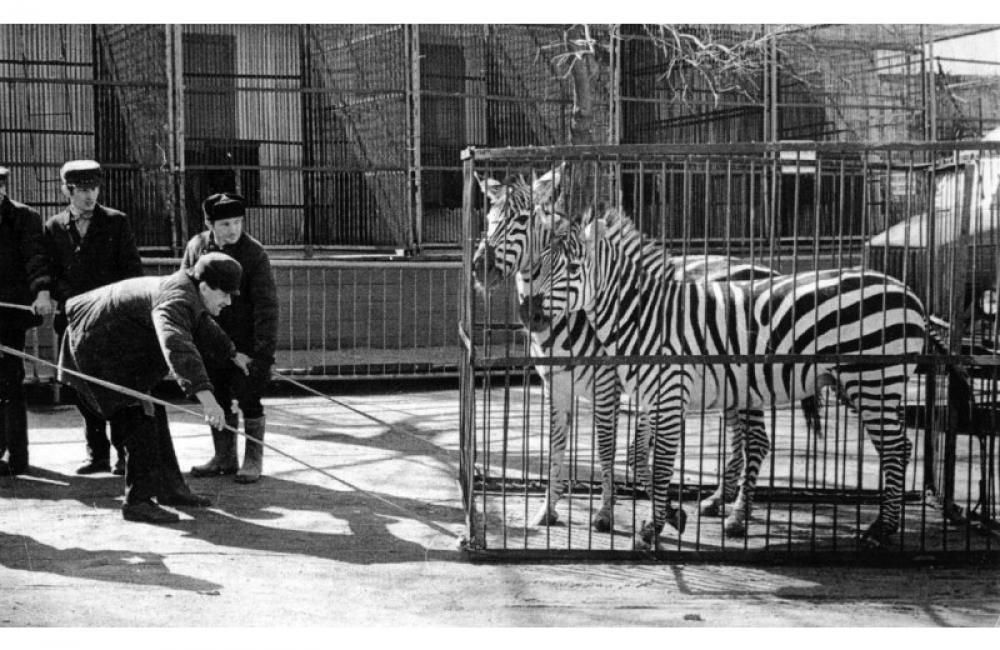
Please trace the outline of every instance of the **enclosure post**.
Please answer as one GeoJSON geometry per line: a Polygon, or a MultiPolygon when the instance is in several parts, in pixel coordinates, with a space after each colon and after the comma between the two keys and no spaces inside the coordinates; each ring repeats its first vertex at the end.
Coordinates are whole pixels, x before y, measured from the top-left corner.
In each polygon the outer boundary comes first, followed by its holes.
{"type": "Polygon", "coordinates": [[[167,89],[167,116],[168,120],[167,129],[168,145],[166,154],[167,170],[167,191],[168,201],[167,210],[170,222],[171,250],[178,255],[181,246],[178,229],[177,172],[177,133],[176,94],[174,72],[174,50],[173,27],[169,25],[164,25],[165,53],[165,65],[167,89]]]}
{"type": "Polygon", "coordinates": [[[300,108],[302,124],[302,141],[304,170],[301,177],[304,209],[303,237],[304,251],[306,259],[313,258],[315,220],[317,213],[314,197],[313,168],[316,164],[314,148],[314,129],[312,121],[315,97],[312,93],[312,76],[311,72],[308,31],[312,28],[308,25],[298,25],[300,69],[300,108]]]}
{"type": "Polygon", "coordinates": [[[168,99],[171,104],[169,113],[171,120],[171,135],[174,160],[172,165],[173,189],[175,200],[175,208],[172,213],[172,232],[174,252],[179,255],[182,247],[189,239],[185,200],[185,150],[184,117],[183,49],[182,25],[166,25],[168,99]],[[180,225],[178,239],[177,221],[180,225]]]}
{"type": "Polygon", "coordinates": [[[479,528],[476,524],[474,490],[475,438],[475,388],[473,324],[473,313],[474,297],[472,260],[475,232],[472,224],[474,216],[474,196],[476,180],[474,176],[474,150],[470,148],[462,151],[463,167],[463,188],[461,245],[462,249],[462,273],[458,328],[461,349],[459,362],[460,374],[460,443],[459,482],[466,518],[467,537],[465,543],[468,548],[474,549],[482,547],[482,541],[477,538],[479,528]]]}
{"type": "Polygon", "coordinates": [[[610,28],[610,39],[609,50],[610,54],[609,111],[609,128],[608,145],[619,145],[621,141],[621,114],[622,110],[621,103],[621,49],[620,26],[613,24],[610,28]]]}
{"type": "Polygon", "coordinates": [[[929,82],[929,93],[930,135],[932,141],[937,141],[938,136],[937,131],[936,87],[936,74],[934,64],[933,34],[931,25],[926,25],[926,41],[927,57],[929,64],[928,68],[929,82]]]}
{"type": "Polygon", "coordinates": [[[408,161],[409,172],[408,177],[410,199],[408,203],[410,232],[410,240],[408,244],[414,254],[418,254],[422,248],[422,228],[423,204],[421,187],[422,183],[421,135],[421,81],[419,25],[406,25],[404,29],[407,56],[409,63],[407,78],[407,127],[409,156],[408,161]]]}

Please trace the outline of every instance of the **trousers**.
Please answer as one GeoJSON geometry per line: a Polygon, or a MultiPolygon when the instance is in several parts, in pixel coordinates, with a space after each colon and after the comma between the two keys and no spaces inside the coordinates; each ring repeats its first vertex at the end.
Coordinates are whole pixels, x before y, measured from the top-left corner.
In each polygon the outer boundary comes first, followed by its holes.
{"type": "MultiPolygon", "coordinates": [[[[28,445],[27,415],[23,383],[25,376],[24,365],[21,358],[10,355],[5,355],[0,358],[0,458],[7,452],[9,469],[16,473],[23,473],[28,467],[28,445]]],[[[21,351],[25,349],[26,331],[20,324],[0,321],[0,343],[8,347],[21,351]]]]}

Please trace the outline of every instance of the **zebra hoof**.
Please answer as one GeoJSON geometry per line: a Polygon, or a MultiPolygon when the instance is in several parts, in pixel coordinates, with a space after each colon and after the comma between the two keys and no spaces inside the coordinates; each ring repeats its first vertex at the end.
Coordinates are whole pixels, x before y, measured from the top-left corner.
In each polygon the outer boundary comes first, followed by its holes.
{"type": "Polygon", "coordinates": [[[644,523],[640,530],[639,547],[648,549],[655,548],[657,538],[663,529],[663,524],[657,525],[650,523],[644,523]]]}
{"type": "Polygon", "coordinates": [[[559,518],[557,513],[554,509],[550,509],[546,506],[539,509],[529,522],[529,526],[534,527],[549,525],[553,525],[559,522],[559,518]]]}
{"type": "Polygon", "coordinates": [[[595,532],[608,533],[612,531],[612,518],[610,512],[602,508],[597,514],[592,521],[592,527],[595,532]]]}
{"type": "Polygon", "coordinates": [[[679,534],[683,534],[686,524],[686,513],[683,508],[677,508],[677,509],[668,514],[666,522],[672,526],[679,534]]]}
{"type": "Polygon", "coordinates": [[[746,538],[746,525],[743,516],[736,513],[733,513],[726,518],[724,528],[725,535],[730,538],[746,538]]]}
{"type": "Polygon", "coordinates": [[[872,550],[878,550],[886,547],[892,542],[890,541],[896,529],[886,526],[881,519],[876,519],[861,536],[859,541],[862,547],[872,550]]]}
{"type": "Polygon", "coordinates": [[[699,513],[704,516],[717,517],[723,515],[723,501],[713,498],[708,498],[699,503],[699,513]]]}

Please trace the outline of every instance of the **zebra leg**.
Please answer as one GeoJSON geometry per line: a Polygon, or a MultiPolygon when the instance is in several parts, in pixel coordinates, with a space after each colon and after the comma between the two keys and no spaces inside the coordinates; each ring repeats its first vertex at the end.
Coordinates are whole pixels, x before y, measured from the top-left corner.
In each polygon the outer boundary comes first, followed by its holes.
{"type": "Polygon", "coordinates": [[[869,377],[845,386],[845,395],[858,411],[867,434],[879,456],[882,485],[879,514],[862,535],[862,542],[872,547],[884,546],[899,529],[906,470],[912,450],[912,444],[906,435],[900,420],[899,407],[904,384],[902,380],[893,381],[887,378],[881,387],[882,395],[878,395],[874,384],[881,382],[882,378],[875,379],[875,373],[870,373],[869,377]]]}
{"type": "Polygon", "coordinates": [[[686,514],[682,507],[674,507],[669,497],[669,490],[680,439],[683,434],[683,418],[680,404],[666,413],[655,414],[651,413],[649,418],[653,439],[652,478],[653,489],[650,495],[651,499],[652,521],[643,525],[640,531],[640,546],[655,548],[656,539],[668,522],[681,535],[686,524],[686,514]]]}
{"type": "Polygon", "coordinates": [[[820,413],[821,409],[821,404],[819,392],[804,398],[800,401],[800,405],[802,413],[806,420],[807,431],[818,438],[824,437],[823,425],[823,421],[820,413]]]}
{"type": "Polygon", "coordinates": [[[620,407],[620,390],[616,370],[610,366],[596,366],[594,370],[593,403],[593,413],[601,472],[602,506],[592,520],[592,528],[599,532],[611,532],[613,525],[613,514],[615,490],[614,481],[614,466],[616,447],[617,426],[620,407]]]}
{"type": "Polygon", "coordinates": [[[573,381],[572,372],[546,368],[539,370],[543,383],[550,423],[548,482],[544,502],[527,524],[532,527],[556,524],[559,518],[555,508],[566,488],[567,480],[565,476],[565,454],[569,430],[572,423],[572,391],[573,381]]]}
{"type": "Polygon", "coordinates": [[[652,439],[648,417],[641,410],[636,417],[636,433],[628,455],[628,464],[633,468],[636,482],[648,494],[652,494],[652,477],[650,471],[650,447],[652,439]]]}
{"type": "Polygon", "coordinates": [[[770,442],[765,429],[763,411],[754,409],[741,412],[743,435],[743,445],[744,465],[742,478],[736,499],[724,523],[724,532],[729,537],[740,538],[745,537],[752,510],[755,489],[761,466],[770,448],[770,442]]]}
{"type": "Polygon", "coordinates": [[[744,464],[743,451],[743,423],[734,413],[726,412],[726,426],[729,433],[730,454],[726,462],[724,471],[718,486],[714,493],[699,503],[699,514],[706,516],[722,516],[725,504],[733,500],[737,493],[737,483],[744,464]]]}

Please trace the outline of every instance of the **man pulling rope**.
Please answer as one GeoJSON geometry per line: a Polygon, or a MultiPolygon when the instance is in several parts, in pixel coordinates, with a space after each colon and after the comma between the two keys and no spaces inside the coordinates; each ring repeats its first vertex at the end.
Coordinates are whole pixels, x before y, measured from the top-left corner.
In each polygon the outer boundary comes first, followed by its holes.
{"type": "Polygon", "coordinates": [[[210,500],[191,492],[180,471],[171,439],[165,408],[146,398],[137,398],[135,393],[147,395],[170,371],[187,396],[196,398],[201,404],[204,421],[216,428],[225,425],[224,412],[213,395],[213,388],[206,370],[206,357],[218,363],[228,360],[247,373],[248,356],[241,354],[213,319],[231,300],[230,295],[238,290],[242,268],[234,259],[218,252],[203,256],[193,268],[162,277],[152,276],[131,278],[94,289],[70,299],[66,305],[67,328],[61,344],[58,379],[74,388],[79,401],[114,424],[112,431],[121,431],[125,439],[120,441],[126,451],[124,519],[131,521],[172,524],[180,518],[159,505],[208,506],[210,500]],[[81,373],[131,389],[131,393],[113,390],[80,378],[81,373]]]}

